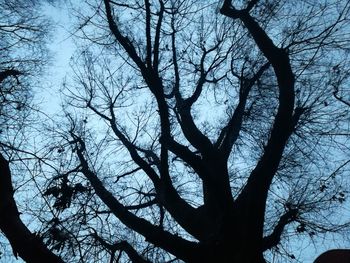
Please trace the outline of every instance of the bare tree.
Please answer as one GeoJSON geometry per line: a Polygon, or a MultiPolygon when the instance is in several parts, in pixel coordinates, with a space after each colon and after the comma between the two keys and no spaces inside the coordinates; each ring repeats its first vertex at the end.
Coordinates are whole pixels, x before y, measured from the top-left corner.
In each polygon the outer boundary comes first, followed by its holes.
{"type": "Polygon", "coordinates": [[[36,1],[0,1],[1,8],[0,13],[0,96],[0,164],[0,229],[10,243],[15,257],[19,256],[27,262],[63,262],[60,258],[51,252],[43,242],[41,238],[30,231],[20,218],[20,213],[14,197],[15,192],[10,167],[18,146],[25,142],[21,132],[31,123],[30,112],[32,106],[30,85],[34,85],[34,75],[39,76],[38,73],[46,62],[45,39],[47,32],[48,22],[38,15],[36,1]]]}
{"type": "Polygon", "coordinates": [[[320,1],[316,4],[305,1],[184,1],[86,1],[86,7],[78,6],[76,15],[80,20],[78,36],[82,44],[73,61],[72,81],[66,82],[63,91],[66,96],[64,116],[54,128],[49,127],[50,144],[44,151],[51,159],[50,165],[41,171],[47,188],[41,194],[47,202],[40,211],[53,210],[52,215],[38,216],[43,222],[38,234],[51,249],[56,251],[68,262],[173,262],[267,262],[276,253],[282,261],[294,261],[293,244],[298,240],[315,239],[325,233],[338,232],[348,227],[347,220],[342,217],[341,209],[345,202],[347,181],[344,176],[349,168],[348,128],[349,108],[344,106],[349,68],[349,4],[344,1],[320,1]]]}

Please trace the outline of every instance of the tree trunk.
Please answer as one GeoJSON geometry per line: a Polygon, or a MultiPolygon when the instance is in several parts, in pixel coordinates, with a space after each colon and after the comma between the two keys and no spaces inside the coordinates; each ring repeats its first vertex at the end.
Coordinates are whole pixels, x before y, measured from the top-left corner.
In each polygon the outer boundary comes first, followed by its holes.
{"type": "Polygon", "coordinates": [[[262,237],[257,236],[255,230],[246,224],[247,220],[241,220],[237,221],[231,217],[227,217],[230,218],[220,224],[223,226],[217,235],[205,244],[203,241],[202,252],[199,261],[193,261],[196,262],[202,262],[243,263],[266,263],[266,262],[263,256],[262,243],[262,237]]]}
{"type": "Polygon", "coordinates": [[[255,250],[248,246],[236,246],[231,243],[232,245],[225,248],[219,248],[214,246],[212,247],[208,247],[207,249],[203,249],[203,253],[200,257],[198,261],[197,260],[189,263],[196,263],[202,262],[207,263],[217,262],[224,263],[266,263],[262,253],[255,250]]]}

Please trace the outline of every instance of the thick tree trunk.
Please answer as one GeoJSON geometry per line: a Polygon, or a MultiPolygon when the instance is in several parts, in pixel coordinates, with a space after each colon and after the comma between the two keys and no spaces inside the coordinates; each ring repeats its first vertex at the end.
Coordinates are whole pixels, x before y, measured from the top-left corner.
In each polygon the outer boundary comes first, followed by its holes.
{"type": "Polygon", "coordinates": [[[234,246],[231,242],[232,246],[223,248],[223,247],[219,248],[214,246],[212,247],[208,247],[204,250],[202,255],[200,256],[198,261],[188,262],[191,263],[200,263],[198,262],[207,263],[217,262],[224,263],[266,263],[262,253],[249,247],[234,246]]]}
{"type": "Polygon", "coordinates": [[[201,250],[201,254],[198,261],[192,261],[195,262],[206,262],[235,263],[266,263],[266,262],[263,256],[262,241],[262,237],[257,236],[254,229],[249,227],[245,222],[249,220],[238,219],[237,216],[229,216],[219,224],[223,225],[212,238],[206,242],[201,242],[202,247],[201,250]]]}
{"type": "Polygon", "coordinates": [[[19,256],[27,262],[34,263],[41,263],[45,262],[56,263],[63,263],[64,261],[59,257],[50,251],[39,237],[32,233],[30,231],[23,223],[20,218],[18,209],[13,196],[14,192],[11,178],[11,174],[8,161],[0,154],[0,229],[9,241],[12,247],[15,257],[19,256]]]}

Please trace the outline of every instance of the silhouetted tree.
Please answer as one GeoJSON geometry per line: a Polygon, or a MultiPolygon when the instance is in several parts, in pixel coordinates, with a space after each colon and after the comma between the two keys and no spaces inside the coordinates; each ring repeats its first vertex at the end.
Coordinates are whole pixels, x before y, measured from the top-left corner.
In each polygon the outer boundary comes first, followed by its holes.
{"type": "Polygon", "coordinates": [[[86,1],[86,6],[78,4],[75,15],[80,20],[77,36],[81,44],[72,64],[73,69],[71,81],[67,81],[62,90],[65,95],[64,116],[55,127],[47,127],[50,142],[41,153],[51,160],[41,172],[42,195],[46,203],[37,214],[42,223],[38,232],[46,244],[68,262],[169,262],[173,261],[196,262],[267,262],[275,253],[283,261],[294,260],[293,243],[301,239],[313,239],[325,233],[346,229],[348,220],[342,220],[340,209],[346,200],[347,181],[343,176],[349,167],[348,128],[349,108],[344,106],[349,80],[349,4],[344,1],[319,1],[315,4],[308,1],[198,1],[190,0],[104,1],[86,1]]]}
{"type": "Polygon", "coordinates": [[[27,262],[61,262],[63,261],[49,250],[40,237],[31,232],[21,220],[19,211],[14,196],[14,190],[10,168],[10,163],[14,157],[18,146],[27,142],[21,135],[22,130],[30,124],[30,117],[29,113],[32,106],[30,85],[35,84],[33,76],[38,74],[45,62],[47,61],[43,38],[47,35],[47,31],[48,22],[38,15],[37,8],[35,1],[7,1],[2,0],[0,3],[1,8],[0,13],[0,123],[0,229],[10,243],[15,257],[19,256],[27,262]]]}

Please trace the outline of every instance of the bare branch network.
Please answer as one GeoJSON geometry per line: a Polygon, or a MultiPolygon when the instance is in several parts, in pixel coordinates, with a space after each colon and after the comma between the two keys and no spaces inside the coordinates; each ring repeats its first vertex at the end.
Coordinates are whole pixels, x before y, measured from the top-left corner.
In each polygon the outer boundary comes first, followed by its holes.
{"type": "Polygon", "coordinates": [[[252,263],[277,262],[303,262],[300,244],[315,242],[330,234],[342,234],[349,230],[349,217],[345,209],[349,188],[350,151],[349,147],[350,85],[350,4],[339,0],[311,2],[306,0],[276,1],[263,0],[239,1],[151,0],[135,1],[87,0],[82,3],[71,3],[70,8],[76,27],[73,31],[77,49],[71,61],[71,70],[61,88],[62,111],[51,117],[44,116],[33,103],[31,88],[45,64],[45,38],[48,33],[42,26],[49,23],[34,12],[40,3],[17,7],[13,1],[0,1],[8,4],[0,16],[1,53],[0,58],[0,172],[0,229],[11,244],[14,254],[29,262],[227,262],[252,263]],[[31,9],[22,20],[12,21],[7,17],[31,9]],[[26,53],[23,45],[32,47],[33,52],[26,53]],[[12,45],[19,45],[18,50],[13,50],[12,45]],[[28,218],[33,222],[28,229],[28,218]]]}

